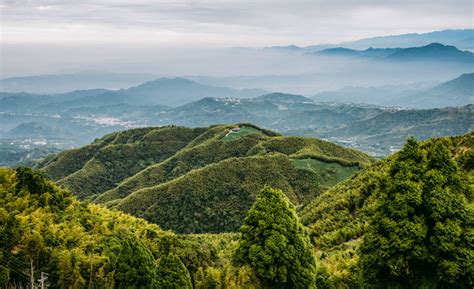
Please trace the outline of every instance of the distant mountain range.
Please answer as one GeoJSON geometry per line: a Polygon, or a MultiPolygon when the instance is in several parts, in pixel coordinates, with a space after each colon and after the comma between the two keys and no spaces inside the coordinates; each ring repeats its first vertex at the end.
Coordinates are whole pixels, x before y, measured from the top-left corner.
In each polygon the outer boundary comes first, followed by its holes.
{"type": "Polygon", "coordinates": [[[44,75],[25,76],[0,79],[0,91],[21,92],[25,92],[41,94],[66,93],[75,90],[88,90],[97,88],[112,89],[121,89],[140,84],[146,81],[152,80],[158,78],[153,74],[130,73],[117,73],[94,71],[83,71],[85,72],[44,75]]]}
{"type": "Polygon", "coordinates": [[[228,97],[249,98],[268,93],[267,91],[259,89],[247,89],[239,90],[202,84],[182,78],[161,78],[157,80],[146,82],[140,85],[116,91],[100,89],[87,90],[68,93],[49,95],[42,95],[22,93],[18,94],[12,93],[3,93],[0,97],[0,107],[2,107],[2,111],[22,111],[26,110],[45,111],[61,111],[83,107],[90,107],[107,106],[120,104],[141,105],[161,105],[174,107],[207,97],[228,97]]]}
{"type": "Polygon", "coordinates": [[[302,47],[294,45],[282,46],[275,46],[266,48],[266,49],[285,52],[309,53],[318,51],[329,48],[345,47],[352,49],[359,49],[364,50],[373,47],[394,47],[407,48],[415,46],[425,46],[431,43],[440,43],[446,45],[455,46],[463,50],[474,50],[474,29],[451,29],[447,30],[437,31],[425,33],[414,33],[367,38],[355,41],[339,43],[337,44],[328,44],[314,45],[302,47]]]}
{"type": "MultiPolygon", "coordinates": [[[[127,129],[155,125],[181,125],[189,127],[202,127],[223,123],[237,123],[248,122],[286,134],[322,137],[361,149],[375,155],[384,155],[401,146],[407,136],[412,134],[420,138],[465,133],[472,129],[472,106],[460,107],[472,103],[472,92],[473,74],[465,74],[455,79],[438,85],[410,86],[396,86],[369,88],[350,88],[318,95],[311,99],[300,95],[280,93],[267,93],[262,90],[238,90],[201,84],[181,78],[169,79],[164,78],[127,89],[116,91],[98,89],[51,95],[0,93],[0,137],[15,142],[25,142],[25,148],[44,147],[64,148],[85,144],[107,133],[127,129]],[[404,110],[392,106],[422,108],[457,106],[453,108],[442,110],[404,110]],[[436,117],[441,111],[447,115],[443,123],[436,117]],[[346,126],[358,124],[349,130],[353,135],[343,132],[346,126]],[[388,114],[389,123],[376,119],[388,114]],[[411,123],[406,119],[414,119],[422,124],[411,123]],[[162,104],[185,104],[173,107],[162,104]],[[214,97],[202,97],[205,95],[214,95],[214,97]],[[369,130],[362,129],[375,126],[369,130]],[[421,115],[426,119],[418,119],[421,115]]],[[[8,148],[4,159],[14,159],[15,153],[8,148]]]]}
{"type": "Polygon", "coordinates": [[[474,105],[441,109],[417,110],[383,109],[375,107],[344,104],[318,104],[300,96],[276,94],[271,94],[255,99],[218,99],[208,98],[174,109],[158,113],[154,122],[158,124],[177,124],[191,126],[205,126],[216,123],[225,123],[242,121],[255,123],[263,127],[279,131],[285,134],[310,136],[327,138],[375,154],[388,154],[393,149],[399,148],[410,134],[422,139],[426,139],[432,137],[454,135],[466,133],[474,129],[474,105]]]}
{"type": "Polygon", "coordinates": [[[433,43],[421,47],[399,48],[373,48],[371,47],[365,50],[358,50],[341,47],[324,49],[320,51],[313,53],[314,54],[325,56],[348,57],[363,57],[373,59],[395,61],[436,61],[468,63],[472,63],[474,60],[474,53],[467,51],[462,51],[453,46],[444,45],[439,43],[433,43]]]}
{"type": "Polygon", "coordinates": [[[363,39],[351,42],[342,43],[342,45],[348,47],[356,49],[362,49],[370,47],[399,47],[406,48],[416,46],[424,46],[436,42],[446,45],[456,46],[457,47],[464,50],[470,50],[474,49],[474,29],[450,29],[446,30],[424,33],[413,33],[397,35],[383,36],[363,39]]]}
{"type": "Polygon", "coordinates": [[[353,103],[362,103],[385,106],[392,106],[416,108],[438,108],[450,106],[461,106],[474,103],[474,73],[468,74],[464,74],[454,79],[435,86],[420,86],[422,87],[404,85],[396,86],[387,86],[363,88],[364,87],[346,87],[340,90],[320,93],[311,98],[318,102],[353,103]]]}

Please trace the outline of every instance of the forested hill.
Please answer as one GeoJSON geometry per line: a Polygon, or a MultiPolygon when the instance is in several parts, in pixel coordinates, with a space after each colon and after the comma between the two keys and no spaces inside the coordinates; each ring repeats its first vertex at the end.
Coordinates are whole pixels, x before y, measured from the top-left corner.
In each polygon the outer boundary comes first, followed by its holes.
{"type": "Polygon", "coordinates": [[[201,235],[176,235],[169,231],[164,231],[155,225],[123,213],[108,209],[98,205],[81,202],[39,172],[25,167],[14,170],[0,167],[0,288],[30,288],[32,278],[36,289],[40,287],[40,278],[46,277],[49,288],[207,288],[216,283],[223,284],[225,278],[225,288],[239,288],[241,283],[251,287],[256,278],[251,270],[231,267],[229,263],[233,248],[238,238],[237,234],[201,235]]]}
{"type": "Polygon", "coordinates": [[[249,124],[219,125],[206,128],[189,128],[172,126],[129,130],[108,135],[87,146],[73,150],[65,151],[44,161],[40,166],[43,171],[63,186],[69,189],[80,198],[107,205],[144,218],[165,228],[182,233],[216,232],[235,231],[240,225],[245,213],[255,199],[256,193],[266,184],[283,190],[295,205],[305,204],[315,196],[372,162],[371,158],[363,153],[314,138],[284,137],[272,131],[264,130],[249,124]]]}
{"type": "MultiPolygon", "coordinates": [[[[410,139],[401,151],[382,161],[368,165],[353,176],[316,196],[306,205],[302,205],[297,212],[282,192],[265,187],[248,210],[239,233],[197,234],[176,234],[126,214],[95,204],[83,203],[45,177],[41,172],[22,167],[15,169],[0,169],[0,286],[27,286],[32,278],[38,281],[43,271],[54,288],[371,288],[385,283],[388,288],[472,288],[473,265],[472,238],[474,220],[472,212],[474,180],[474,133],[463,136],[437,139],[420,142],[410,139]]],[[[167,215],[180,214],[183,223],[187,222],[183,212],[168,210],[167,215]]],[[[209,135],[194,139],[195,143],[205,142],[209,135]]],[[[224,205],[222,211],[233,210],[224,205]]],[[[216,179],[212,186],[223,180],[216,179]]],[[[196,187],[186,193],[192,194],[196,187]]]]}
{"type": "MultiPolygon", "coordinates": [[[[397,240],[387,238],[385,245],[392,248],[379,246],[383,249],[401,256],[392,258],[404,258],[402,254],[409,257],[408,249],[402,249],[411,242],[410,248],[416,244],[415,238],[419,238],[420,242],[426,242],[430,238],[434,239],[442,238],[445,243],[437,245],[445,246],[445,253],[434,252],[430,256],[427,252],[425,258],[434,258],[440,267],[430,267],[433,272],[443,270],[441,262],[442,257],[434,254],[445,254],[456,260],[448,261],[457,266],[457,274],[464,274],[463,280],[471,282],[453,287],[449,286],[440,288],[468,288],[468,284],[472,285],[472,262],[474,258],[472,250],[454,253],[452,245],[473,247],[472,239],[466,244],[462,237],[473,233],[472,202],[474,198],[474,132],[466,135],[448,138],[432,139],[419,143],[411,141],[399,152],[367,168],[318,196],[299,212],[302,222],[308,226],[317,255],[320,273],[320,285],[324,288],[337,288],[351,285],[358,287],[360,280],[354,272],[359,269],[360,249],[365,234],[370,228],[369,224],[381,216],[374,216],[384,201],[393,203],[391,208],[393,220],[383,220],[393,226],[389,230],[397,240]],[[445,218],[454,220],[460,211],[468,215],[463,222],[449,224],[445,218]],[[424,233],[423,227],[428,228],[423,222],[434,222],[438,228],[429,228],[432,232],[424,233]],[[434,232],[441,228],[446,235],[442,237],[434,232]],[[459,167],[460,175],[448,175],[455,171],[459,167]],[[435,221],[430,220],[434,216],[429,214],[436,214],[440,217],[435,221]],[[441,154],[442,148],[446,148],[449,153],[441,154]],[[393,194],[386,194],[391,188],[395,188],[393,194]],[[458,234],[448,230],[464,230],[458,234]],[[437,194],[430,200],[430,193],[437,194]],[[442,170],[444,176],[435,173],[442,170]],[[467,209],[466,202],[470,204],[467,209]],[[397,221],[401,226],[396,226],[397,221]]],[[[381,265],[380,270],[386,270],[387,279],[398,280],[394,283],[402,284],[403,277],[398,279],[388,275],[389,269],[381,265]]],[[[383,263],[389,264],[390,253],[386,252],[383,263]]],[[[413,284],[396,288],[416,288],[413,284]]],[[[428,250],[435,250],[435,246],[426,244],[428,250]]],[[[415,278],[405,275],[405,279],[415,278]]]]}

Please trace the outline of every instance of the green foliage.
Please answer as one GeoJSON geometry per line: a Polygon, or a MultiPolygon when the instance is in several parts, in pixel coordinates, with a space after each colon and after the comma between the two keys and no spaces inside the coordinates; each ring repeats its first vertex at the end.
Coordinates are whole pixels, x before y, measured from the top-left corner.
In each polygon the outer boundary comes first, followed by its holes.
{"type": "MultiPolygon", "coordinates": [[[[250,208],[241,233],[197,234],[174,235],[144,221],[94,204],[82,203],[38,172],[24,167],[17,170],[0,169],[0,267],[0,281],[25,286],[32,261],[36,272],[47,272],[49,282],[56,288],[131,288],[144,287],[167,288],[237,288],[287,287],[296,288],[346,288],[394,286],[419,287],[421,283],[433,288],[472,288],[472,206],[474,182],[474,172],[470,162],[474,148],[474,134],[419,143],[410,141],[406,149],[380,162],[370,165],[371,159],[364,154],[344,149],[323,141],[300,138],[286,138],[262,130],[261,134],[249,134],[232,141],[221,141],[231,126],[214,126],[193,132],[184,146],[170,157],[157,162],[120,182],[119,188],[107,191],[118,193],[102,200],[129,212],[180,232],[212,232],[233,231],[243,224],[244,212],[250,208]],[[336,183],[337,176],[363,165],[363,170],[326,191],[323,185],[336,183]],[[395,241],[378,244],[383,238],[374,227],[379,222],[378,228],[389,225],[395,241]],[[306,229],[299,224],[293,208],[288,199],[297,206],[302,223],[308,226],[313,247],[309,244],[306,229]],[[266,184],[284,190],[286,195],[277,190],[266,189],[266,197],[255,195],[266,184]],[[394,275],[390,272],[409,263],[409,274],[394,275]],[[378,282],[380,269],[390,273],[383,275],[385,283],[378,282]],[[396,277],[407,283],[400,285],[396,277]],[[386,264],[396,264],[387,269],[386,264]]],[[[143,147],[144,142],[161,143],[183,128],[170,127],[133,130],[109,135],[93,143],[95,152],[89,157],[76,151],[45,161],[43,165],[47,171],[60,175],[63,168],[66,172],[62,179],[72,177],[78,171],[88,171],[91,165],[109,166],[109,158],[122,157],[129,147],[143,147]]],[[[124,168],[133,169],[134,165],[121,161],[110,172],[119,176],[124,168]]],[[[84,179],[92,187],[99,179],[84,179]]]]}
{"type": "MultiPolygon", "coordinates": [[[[397,157],[398,153],[361,170],[353,176],[317,196],[308,204],[300,208],[299,214],[303,223],[309,227],[311,239],[315,247],[317,260],[319,287],[326,288],[352,288],[361,286],[358,269],[359,251],[362,236],[366,233],[367,227],[377,206],[380,195],[380,186],[384,179],[389,178],[389,170],[397,157]]],[[[474,150],[474,133],[463,136],[448,138],[446,145],[461,169],[464,169],[461,176],[472,188],[464,192],[472,208],[472,191],[474,187],[474,170],[465,168],[462,164],[465,156],[474,150]]],[[[424,155],[428,155],[427,151],[439,141],[444,142],[444,139],[433,139],[420,144],[424,155]]]]}
{"type": "Polygon", "coordinates": [[[10,274],[10,270],[6,267],[2,265],[0,265],[0,285],[2,288],[7,287],[8,283],[9,285],[10,274]]]}
{"type": "Polygon", "coordinates": [[[122,235],[123,236],[111,237],[105,245],[110,257],[109,269],[113,274],[116,288],[149,288],[163,276],[157,276],[157,266],[152,252],[138,239],[132,236],[122,235]]]}
{"type": "Polygon", "coordinates": [[[46,182],[44,177],[41,173],[37,172],[33,172],[30,168],[22,166],[16,169],[17,180],[18,180],[16,185],[17,193],[20,193],[21,191],[32,192],[36,194],[43,194],[48,192],[52,190],[52,187],[46,182]]]}
{"type": "Polygon", "coordinates": [[[219,270],[212,267],[208,267],[208,268],[204,270],[201,266],[196,274],[195,280],[195,288],[206,289],[217,289],[221,287],[222,285],[222,274],[219,270]]]}
{"type": "MultiPolygon", "coordinates": [[[[97,205],[80,203],[67,192],[61,189],[39,172],[22,167],[16,170],[0,169],[0,256],[1,264],[10,271],[9,276],[10,283],[24,286],[28,280],[24,274],[29,271],[32,262],[36,273],[42,271],[48,273],[48,281],[58,288],[108,288],[112,287],[123,288],[149,287],[150,281],[156,281],[156,259],[160,257],[163,251],[160,244],[173,234],[161,231],[157,226],[118,212],[113,212],[97,205]]],[[[2,280],[6,280],[4,273],[2,269],[2,280]]]]}
{"type": "Polygon", "coordinates": [[[117,133],[105,136],[103,140],[97,141],[90,145],[77,150],[63,152],[43,167],[44,171],[72,191],[81,198],[86,198],[113,188],[122,180],[136,173],[150,165],[168,158],[184,147],[197,136],[202,133],[202,129],[192,129],[171,126],[169,127],[136,129],[117,133]]]}
{"type": "Polygon", "coordinates": [[[352,167],[343,166],[338,163],[331,163],[325,162],[310,158],[303,159],[292,159],[292,163],[298,168],[308,170],[314,172],[318,176],[318,180],[320,180],[320,185],[329,188],[349,177],[355,173],[359,170],[359,166],[350,166],[352,167]]]}
{"type": "Polygon", "coordinates": [[[316,267],[311,245],[305,229],[300,223],[293,206],[281,191],[267,187],[262,190],[253,206],[248,212],[240,230],[242,235],[234,257],[234,262],[238,265],[248,265],[253,269],[265,288],[310,288],[314,287],[316,267]]]}
{"type": "Polygon", "coordinates": [[[193,288],[190,275],[188,271],[184,265],[178,257],[173,254],[169,254],[160,258],[159,265],[157,272],[157,283],[156,281],[157,288],[193,288]]]}
{"type": "Polygon", "coordinates": [[[300,203],[319,193],[319,188],[315,182],[315,174],[310,172],[296,169],[286,155],[276,154],[271,156],[257,157],[233,158],[195,170],[181,177],[157,186],[136,191],[120,202],[117,208],[133,215],[142,217],[151,222],[159,224],[163,229],[171,229],[178,233],[226,232],[238,230],[246,213],[254,201],[256,193],[266,184],[285,190],[289,198],[296,204],[300,203]]]}
{"type": "MultiPolygon", "coordinates": [[[[305,202],[332,184],[337,183],[364,164],[370,163],[372,159],[365,154],[324,141],[314,139],[293,137],[283,137],[273,132],[262,129],[250,124],[218,125],[207,128],[191,129],[179,127],[171,127],[136,129],[108,135],[88,146],[77,150],[63,152],[56,157],[42,164],[43,170],[52,176],[79,197],[110,206],[122,207],[122,203],[130,203],[129,196],[144,191],[148,192],[160,185],[164,187],[172,187],[177,183],[188,180],[196,169],[207,169],[199,174],[208,174],[208,178],[201,178],[201,182],[194,187],[195,195],[208,195],[213,193],[210,179],[228,179],[227,183],[219,184],[216,192],[227,186],[232,188],[227,191],[236,193],[238,199],[241,195],[242,210],[238,217],[229,224],[211,230],[198,228],[191,232],[214,232],[234,230],[239,226],[245,211],[254,199],[252,196],[266,183],[283,189],[287,192],[297,191],[298,197],[291,200],[298,204],[305,202]],[[305,158],[312,161],[317,159],[322,163],[340,164],[343,168],[325,170],[326,173],[296,170],[286,159],[277,166],[287,165],[288,176],[272,173],[270,169],[256,171],[247,166],[248,172],[225,167],[234,165],[235,158],[244,159],[244,166],[253,161],[259,162],[256,166],[261,166],[262,160],[250,157],[259,155],[263,158],[272,158],[275,153],[283,154],[294,159],[305,158]],[[242,127],[240,132],[227,135],[234,126],[242,127]],[[220,172],[212,169],[215,164],[221,167],[220,172]],[[251,178],[244,177],[254,173],[262,174],[251,178]],[[277,185],[285,182],[292,184],[281,187],[277,185]],[[283,178],[283,180],[271,179],[275,177],[283,178]],[[239,174],[231,176],[232,172],[239,174]]],[[[141,205],[139,216],[143,216],[154,222],[159,218],[150,209],[153,203],[141,205]]],[[[167,228],[176,229],[180,232],[175,226],[167,226],[168,221],[161,221],[160,224],[167,228]]],[[[138,204],[126,211],[133,213],[138,204]]],[[[230,204],[224,203],[220,211],[230,204]]],[[[198,215],[197,222],[204,222],[198,215]]],[[[152,200],[145,196],[144,200],[152,200]]],[[[194,226],[194,220],[189,225],[194,226]]]]}
{"type": "Polygon", "coordinates": [[[314,138],[293,137],[275,137],[262,142],[259,149],[265,152],[277,152],[285,154],[297,159],[313,159],[329,163],[337,163],[343,166],[351,167],[352,166],[358,166],[362,167],[371,163],[373,159],[364,153],[356,150],[346,148],[330,142],[314,138]]]}
{"type": "Polygon", "coordinates": [[[259,142],[262,136],[256,135],[241,138],[234,141],[220,141],[220,139],[211,139],[181,150],[173,156],[162,162],[150,166],[131,177],[125,180],[115,188],[105,192],[93,201],[101,203],[123,198],[135,191],[144,188],[149,187],[172,180],[188,173],[192,170],[225,160],[234,157],[242,157],[246,156],[248,151],[259,142]]]}
{"type": "Polygon", "coordinates": [[[238,132],[230,131],[221,139],[225,141],[230,141],[238,139],[246,135],[253,134],[258,133],[256,134],[261,134],[261,130],[252,127],[242,126],[238,132]]]}
{"type": "Polygon", "coordinates": [[[450,155],[448,142],[439,140],[424,150],[415,140],[410,139],[391,165],[387,178],[381,181],[380,190],[382,194],[378,206],[365,235],[361,250],[361,264],[366,284],[378,287],[382,284],[387,288],[468,288],[472,286],[473,266],[473,237],[474,212],[470,208],[466,199],[468,188],[464,182],[456,164],[450,155]]]}

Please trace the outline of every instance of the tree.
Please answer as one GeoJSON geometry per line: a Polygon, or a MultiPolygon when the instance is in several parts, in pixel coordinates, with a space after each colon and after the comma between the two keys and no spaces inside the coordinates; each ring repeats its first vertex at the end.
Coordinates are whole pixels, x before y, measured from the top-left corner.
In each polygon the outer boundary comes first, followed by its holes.
{"type": "Polygon", "coordinates": [[[16,176],[18,183],[16,184],[17,192],[26,191],[33,194],[39,194],[37,195],[43,194],[47,192],[51,192],[53,189],[49,183],[46,177],[39,171],[35,171],[30,168],[23,166],[21,166],[16,169],[16,176]]]}
{"type": "Polygon", "coordinates": [[[2,265],[0,265],[0,286],[1,288],[5,288],[7,287],[9,282],[10,272],[8,268],[2,265]]]}
{"type": "Polygon", "coordinates": [[[440,140],[424,149],[414,139],[410,139],[392,163],[387,177],[380,182],[380,201],[365,235],[360,250],[361,254],[360,263],[366,287],[387,288],[472,288],[473,264],[473,213],[466,199],[470,189],[463,181],[463,177],[450,154],[447,141],[440,140]]]}
{"type": "Polygon", "coordinates": [[[168,255],[164,256],[160,259],[159,264],[157,271],[157,288],[169,289],[178,288],[193,288],[189,272],[185,266],[180,259],[175,254],[169,253],[168,255]]]}
{"type": "Polygon", "coordinates": [[[149,249],[143,245],[143,243],[135,237],[122,234],[110,239],[107,245],[108,254],[110,259],[110,269],[114,271],[115,288],[150,288],[152,284],[155,284],[156,278],[156,269],[157,269],[154,257],[149,249]]]}
{"type": "Polygon", "coordinates": [[[266,186],[257,197],[257,199],[247,214],[240,229],[241,237],[238,247],[234,255],[234,262],[236,266],[248,265],[253,269],[265,288],[314,288],[316,269],[315,260],[309,238],[305,228],[300,222],[293,206],[281,190],[276,190],[266,186]]]}

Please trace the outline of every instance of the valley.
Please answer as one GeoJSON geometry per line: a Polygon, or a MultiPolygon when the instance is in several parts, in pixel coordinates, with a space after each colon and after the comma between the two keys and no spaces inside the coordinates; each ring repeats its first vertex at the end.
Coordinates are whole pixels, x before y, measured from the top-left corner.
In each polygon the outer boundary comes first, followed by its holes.
{"type": "MultiPolygon", "coordinates": [[[[409,135],[422,139],[466,133],[470,131],[474,122],[472,114],[472,74],[466,75],[422,92],[399,93],[400,101],[409,103],[406,99],[420,99],[418,102],[436,104],[428,98],[439,99],[441,95],[449,102],[439,103],[440,106],[452,104],[457,107],[435,108],[403,108],[396,106],[392,96],[392,106],[387,102],[376,102],[372,104],[352,103],[357,100],[363,101],[360,95],[378,95],[389,98],[383,87],[377,90],[357,90],[355,95],[344,90],[345,99],[338,100],[337,92],[326,97],[322,94],[311,99],[300,95],[281,93],[271,93],[249,98],[249,94],[265,93],[258,89],[242,91],[206,86],[185,79],[162,79],[126,90],[131,92],[95,90],[89,91],[79,91],[58,95],[41,95],[9,93],[0,98],[1,110],[0,138],[7,142],[22,142],[31,139],[41,140],[34,146],[37,151],[59,150],[84,145],[109,132],[147,126],[180,125],[191,127],[203,127],[215,124],[249,122],[287,135],[317,137],[327,139],[346,146],[362,150],[376,157],[383,157],[399,149],[409,135]],[[190,97],[187,104],[170,107],[163,104],[158,98],[148,101],[143,97],[140,105],[126,95],[132,93],[139,93],[133,97],[158,94],[165,90],[167,97],[184,95],[197,88],[203,90],[202,95],[217,93],[220,97],[207,97],[194,101],[190,97]]],[[[16,155],[24,157],[5,156],[3,165],[13,165],[37,160],[46,154],[27,154],[24,149],[16,155]]]]}

